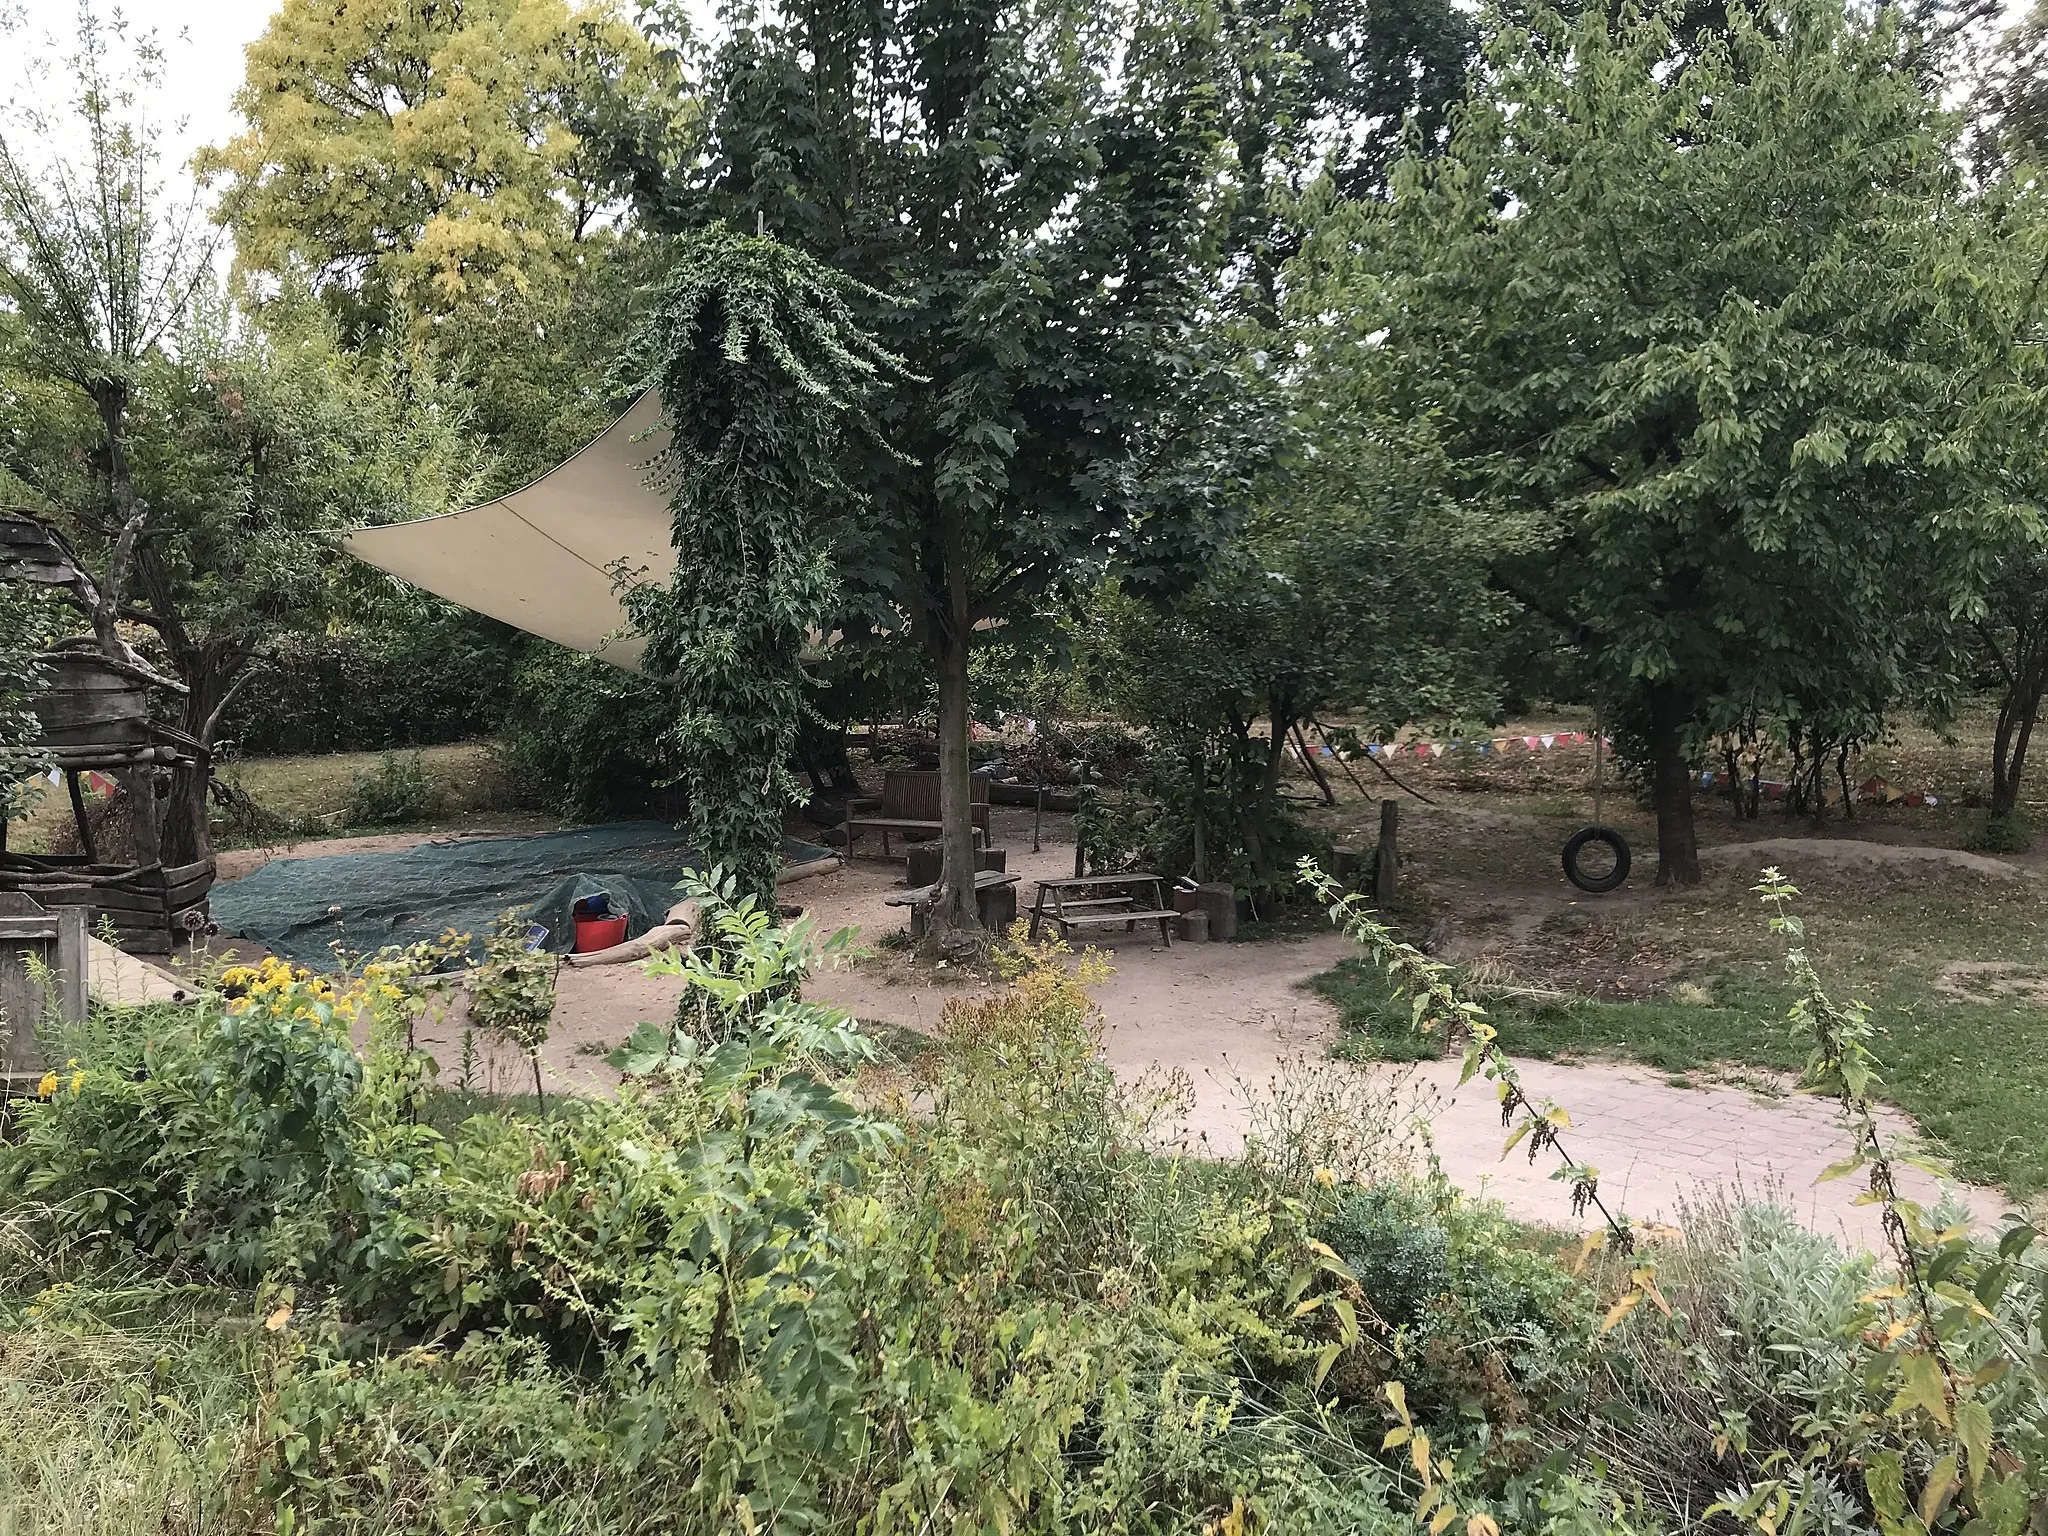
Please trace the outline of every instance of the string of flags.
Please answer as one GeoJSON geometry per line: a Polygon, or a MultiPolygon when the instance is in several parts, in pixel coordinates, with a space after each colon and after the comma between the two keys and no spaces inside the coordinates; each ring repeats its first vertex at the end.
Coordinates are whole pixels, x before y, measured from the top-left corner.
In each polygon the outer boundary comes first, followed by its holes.
{"type": "MultiPolygon", "coordinates": [[[[1595,734],[1588,731],[1537,734],[1435,741],[1416,739],[1403,742],[1367,743],[1365,749],[1369,755],[1390,758],[1406,755],[1419,758],[1443,756],[1447,752],[1473,747],[1481,755],[1505,754],[1517,748],[1527,752],[1592,743],[1595,734]]],[[[1612,751],[1612,738],[1603,738],[1603,748],[1612,751]]]]}
{"type": "MultiPolygon", "coordinates": [[[[117,788],[115,781],[97,771],[83,770],[79,775],[82,789],[86,792],[101,797],[110,797],[117,788]]],[[[44,775],[51,786],[57,787],[63,784],[63,772],[57,768],[50,768],[44,775]]],[[[34,783],[33,778],[25,782],[34,783]]]]}

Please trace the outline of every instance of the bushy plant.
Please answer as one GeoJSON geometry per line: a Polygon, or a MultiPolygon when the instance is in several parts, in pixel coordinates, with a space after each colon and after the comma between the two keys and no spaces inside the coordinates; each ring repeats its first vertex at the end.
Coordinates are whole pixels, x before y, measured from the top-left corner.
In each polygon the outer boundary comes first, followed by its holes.
{"type": "MultiPolygon", "coordinates": [[[[175,1300],[218,1341],[202,1363],[189,1320],[166,1330],[157,1417],[192,1428],[148,1436],[117,1427],[112,1387],[81,1392],[74,1417],[37,1402],[35,1428],[95,1509],[118,1509],[117,1475],[160,1489],[162,1506],[341,1532],[574,1532],[646,1527],[846,1532],[1392,1532],[1424,1528],[1566,1536],[1692,1529],[1710,1503],[1730,1530],[1921,1533],[1891,1512],[1936,1490],[1932,1529],[2019,1536],[2048,1417],[2037,1369],[2044,1288],[2027,1227],[1990,1243],[1941,1212],[1910,1234],[1958,1395],[1949,1400],[1901,1284],[1771,1213],[1693,1212],[1684,1230],[1566,1264],[1495,1208],[1401,1171],[1397,1129],[1357,1106],[1358,1084],[1276,1084],[1237,1158],[1195,1158],[1165,1148],[1186,1081],[1121,1082],[1101,1058],[1095,960],[1049,944],[1012,953],[1007,988],[953,1002],[931,1050],[888,1064],[845,1012],[802,998],[809,972],[849,943],[775,921],[710,879],[697,890],[712,944],[668,963],[686,992],[675,1019],[641,1027],[617,1054],[619,1093],[430,1127],[423,1060],[403,1044],[436,954],[390,955],[330,982],[276,964],[230,972],[200,1009],[115,1012],[54,1042],[78,1062],[50,1075],[0,1155],[0,1352],[42,1383],[101,1361],[132,1382],[136,1350],[107,1330],[155,1327],[175,1300]]],[[[0,1432],[0,1510],[55,1485],[25,1441],[0,1432]]],[[[1417,974],[1432,1009],[1455,1004],[1456,981],[1417,974]]]]}
{"type": "Polygon", "coordinates": [[[681,808],[681,798],[669,787],[679,771],[667,738],[676,718],[671,687],[660,680],[625,671],[597,657],[539,644],[516,675],[512,700],[505,717],[500,749],[509,779],[522,787],[533,802],[583,820],[599,821],[654,814],[671,817],[681,808]]]}
{"type": "Polygon", "coordinates": [[[546,1041],[556,1002],[559,957],[536,947],[529,939],[530,920],[520,908],[502,913],[492,936],[486,941],[484,959],[477,969],[470,993],[469,1018],[475,1024],[515,1045],[530,1060],[537,1099],[544,1101],[539,1055],[546,1041]]]}
{"type": "Polygon", "coordinates": [[[226,1278],[251,1282],[265,1275],[328,1272],[341,1262],[374,1202],[375,1167],[392,1144],[403,1158],[401,1123],[411,1115],[420,1064],[400,1045],[411,999],[390,961],[340,983],[274,959],[255,967],[230,967],[197,1006],[117,1010],[71,1041],[78,1049],[20,1110],[14,1140],[0,1144],[0,1185],[54,1244],[196,1263],[226,1278]],[[374,1041],[366,1059],[355,1050],[350,1029],[361,1019],[374,1041]]]}
{"type": "Polygon", "coordinates": [[[424,821],[438,814],[447,801],[443,785],[429,772],[420,753],[403,754],[385,752],[374,769],[353,773],[343,819],[351,826],[394,825],[424,821]]]}
{"type": "Polygon", "coordinates": [[[350,616],[349,623],[318,632],[287,633],[274,638],[273,653],[229,706],[222,735],[244,753],[268,755],[409,749],[478,738],[498,731],[511,705],[515,675],[531,643],[502,624],[420,593],[404,600],[384,600],[350,616]]]}

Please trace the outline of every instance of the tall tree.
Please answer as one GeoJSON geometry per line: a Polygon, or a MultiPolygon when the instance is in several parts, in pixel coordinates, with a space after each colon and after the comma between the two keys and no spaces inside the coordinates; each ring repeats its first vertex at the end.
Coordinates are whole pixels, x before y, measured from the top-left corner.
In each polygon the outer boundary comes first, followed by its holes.
{"type": "Polygon", "coordinates": [[[629,219],[620,142],[683,145],[690,100],[678,86],[676,54],[625,20],[612,0],[477,0],[395,5],[388,0],[285,0],[263,35],[249,46],[246,79],[235,99],[247,129],[199,158],[202,172],[220,186],[241,269],[310,284],[341,319],[349,346],[423,344],[470,395],[472,423],[497,449],[493,487],[521,483],[586,443],[615,413],[602,381],[620,339],[631,330],[634,288],[654,274],[629,219]]]}
{"type": "Polygon", "coordinates": [[[1573,24],[1544,12],[1528,27],[1498,26],[1488,44],[1488,88],[1466,105],[1445,156],[1403,166],[1390,210],[1350,210],[1322,238],[1374,251],[1357,297],[1387,334],[1359,355],[1396,376],[1395,409],[1437,425],[1456,494],[1539,520],[1542,553],[1502,564],[1500,578],[1580,645],[1621,726],[1620,740],[1653,782],[1662,884],[1697,880],[1690,757],[1719,700],[1756,690],[1791,698],[1804,670],[1886,677],[1905,668],[1906,612],[1952,612],[1971,601],[2009,514],[1989,472],[1999,451],[1984,402],[2004,388],[2002,288],[1978,280],[2000,257],[1991,233],[1962,198],[1955,127],[1910,68],[1919,43],[1893,10],[1867,17],[1831,0],[1791,0],[1768,13],[1731,6],[1725,30],[1681,37],[1665,14],[1595,6],[1573,24]]]}
{"type": "Polygon", "coordinates": [[[959,0],[831,0],[769,17],[736,6],[709,84],[709,146],[688,175],[642,182],[644,216],[677,229],[722,217],[738,230],[761,227],[891,297],[865,305],[860,320],[914,377],[877,403],[877,422],[893,453],[872,452],[848,471],[867,500],[862,531],[839,549],[850,630],[907,630],[938,676],[945,877],[934,914],[935,943],[977,933],[970,817],[968,655],[979,628],[1019,625],[1176,523],[1176,511],[1143,495],[1138,470],[1172,401],[1193,387],[1193,335],[1216,258],[1220,144],[1213,25],[1201,7],[982,4],[959,0]]]}
{"type": "Polygon", "coordinates": [[[860,410],[874,382],[894,365],[861,330],[849,307],[858,290],[848,279],[787,246],[715,227],[685,239],[651,316],[622,364],[636,388],[659,388],[671,443],[657,471],[671,479],[674,546],[682,555],[668,584],[637,587],[627,595],[628,611],[648,640],[645,670],[673,681],[682,712],[673,734],[695,847],[772,913],[784,809],[800,796],[788,767],[805,711],[802,652],[827,620],[836,582],[829,552],[854,500],[839,469],[865,422],[860,410]]]}
{"type": "Polygon", "coordinates": [[[1281,310],[1280,271],[1299,249],[1306,227],[1297,207],[1304,188],[1325,177],[1347,197],[1384,196],[1391,170],[1409,141],[1426,153],[1438,152],[1447,138],[1451,110],[1463,97],[1479,39],[1474,18],[1448,0],[1227,0],[1217,7],[1221,87],[1230,161],[1229,273],[1240,311],[1263,324],[1277,324],[1281,310]]]}
{"type": "MultiPolygon", "coordinates": [[[[349,520],[439,509],[468,476],[468,455],[450,436],[455,423],[427,386],[391,360],[355,360],[340,353],[330,319],[287,295],[262,308],[237,308],[216,287],[214,230],[196,191],[164,170],[150,110],[163,62],[152,41],[103,22],[84,4],[63,98],[74,114],[19,112],[0,126],[0,284],[15,307],[0,325],[0,467],[95,560],[131,529],[137,529],[123,618],[154,628],[183,694],[181,726],[208,748],[235,687],[280,625],[317,622],[337,596],[327,547],[315,534],[349,520]]],[[[176,777],[164,857],[189,860],[207,848],[205,763],[176,777]]]]}

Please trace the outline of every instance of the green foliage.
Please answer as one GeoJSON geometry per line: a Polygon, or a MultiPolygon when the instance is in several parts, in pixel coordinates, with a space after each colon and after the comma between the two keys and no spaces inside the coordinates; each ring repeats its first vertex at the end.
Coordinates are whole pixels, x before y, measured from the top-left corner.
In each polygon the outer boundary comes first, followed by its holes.
{"type": "Polygon", "coordinates": [[[353,773],[343,818],[348,826],[372,826],[414,823],[429,819],[440,811],[444,800],[442,788],[428,771],[419,752],[406,755],[386,751],[373,771],[353,773]]]}
{"type": "Polygon", "coordinates": [[[668,681],[622,670],[608,662],[546,642],[536,642],[516,672],[502,740],[502,752],[510,776],[527,787],[536,799],[569,816],[593,822],[672,812],[672,785],[680,770],[670,739],[677,717],[676,697],[668,681]]]}
{"type": "Polygon", "coordinates": [[[503,728],[512,704],[514,681],[527,649],[521,637],[503,625],[424,595],[356,606],[346,619],[318,633],[289,631],[276,636],[267,661],[230,705],[221,728],[221,739],[245,755],[292,755],[329,751],[382,751],[445,744],[491,734],[503,728]]]}
{"type": "Polygon", "coordinates": [[[517,1046],[528,1058],[533,1073],[536,1101],[545,1110],[540,1059],[556,1004],[560,957],[529,945],[530,920],[517,907],[502,914],[492,935],[485,943],[483,961],[477,966],[469,997],[469,1021],[517,1046]]]}
{"type": "Polygon", "coordinates": [[[804,717],[803,647],[824,630],[836,586],[831,550],[856,498],[841,477],[841,462],[861,430],[860,409],[869,391],[895,364],[863,332],[851,306],[860,287],[793,248],[715,227],[683,241],[653,311],[620,367],[635,388],[660,388],[670,441],[660,470],[671,481],[672,532],[679,563],[665,586],[659,573],[626,593],[627,610],[647,640],[645,667],[672,684],[681,712],[671,737],[694,846],[766,906],[771,901],[784,811],[803,794],[786,767],[804,717]]]}
{"type": "MultiPolygon", "coordinates": [[[[420,1058],[403,1046],[433,951],[384,956],[335,989],[276,963],[228,972],[201,1008],[115,1012],[66,1040],[80,1060],[24,1106],[0,1167],[13,1203],[0,1231],[0,1351],[17,1381],[86,1381],[29,1398],[27,1430],[0,1432],[0,1508],[22,1508],[66,1478],[106,1522],[132,1507],[122,1477],[212,1520],[370,1533],[561,1532],[659,1528],[893,1533],[939,1528],[1058,1532],[1400,1532],[1450,1507],[1472,1535],[1682,1532],[1710,1502],[1743,1530],[2021,1533],[2048,1435],[2042,1263],[2024,1223],[1992,1239],[1892,1200],[1911,1262],[1893,1277],[1772,1213],[1706,1213],[1574,1274],[1526,1232],[1436,1182],[1358,1182],[1329,1162],[1328,1126],[1279,1116],[1233,1161],[1160,1154],[1160,1128],[1185,1107],[1174,1083],[1119,1084],[1086,993],[1103,967],[1049,945],[1005,958],[1008,987],[950,1003],[932,1050],[883,1072],[872,1040],[840,1009],[802,1000],[805,977],[851,939],[792,929],[708,880],[694,890],[718,942],[668,963],[696,1004],[620,1048],[621,1089],[530,1116],[506,1106],[435,1131],[420,1058]],[[370,1045],[353,1048],[347,1021],[368,1016],[370,1045]]],[[[1868,1021],[1831,1004],[1802,971],[1800,1019],[1816,1040],[1813,1083],[1855,1098],[1869,1089],[1868,1021]]],[[[1485,1026],[1429,962],[1383,953],[1429,1017],[1485,1026]]]]}
{"type": "Polygon", "coordinates": [[[320,1228],[333,1215],[337,1166],[347,1164],[352,1143],[351,1113],[363,1070],[329,1004],[323,1017],[265,1009],[149,1010],[120,1020],[122,1029],[103,1036],[89,1066],[58,1071],[50,1094],[23,1109],[19,1141],[0,1152],[0,1176],[15,1200],[39,1202],[55,1242],[108,1240],[163,1259],[189,1255],[227,1275],[247,1280],[304,1263],[333,1237],[320,1228]]]}
{"type": "Polygon", "coordinates": [[[1332,1056],[1347,1061],[1401,1061],[1434,1059],[1442,1055],[1444,1042],[1418,1034],[1414,1029],[1409,1006],[1378,969],[1366,958],[1353,956],[1311,979],[1308,986],[1337,1007],[1343,1034],[1331,1045],[1332,1056]]]}
{"type": "Polygon", "coordinates": [[[29,746],[42,730],[30,702],[47,683],[48,671],[37,658],[55,636],[51,607],[34,588],[0,582],[0,786],[0,823],[26,815],[41,798],[40,778],[48,763],[29,746]]]}
{"type": "Polygon", "coordinates": [[[1550,11],[1497,29],[1487,48],[1487,89],[1471,100],[1440,159],[1404,166],[1389,209],[1347,208],[1329,222],[1303,277],[1329,284],[1316,302],[1358,311],[1358,367],[1390,380],[1389,415],[1430,425],[1449,493],[1529,527],[1536,543],[1500,565],[1500,579],[1582,650],[1620,725],[1623,751],[1654,772],[1663,880],[1695,881],[1688,746],[1761,710],[1840,741],[1867,739],[1890,702],[1954,673],[1950,616],[1971,603],[1994,544],[2016,521],[1997,476],[2034,406],[2016,336],[2037,266],[2027,194],[1973,201],[1962,194],[1955,126],[1916,67],[1921,40],[1901,14],[1806,0],[1771,12],[1730,7],[1725,27],[1689,34],[1669,14],[1592,6],[1570,23],[1550,11]]]}

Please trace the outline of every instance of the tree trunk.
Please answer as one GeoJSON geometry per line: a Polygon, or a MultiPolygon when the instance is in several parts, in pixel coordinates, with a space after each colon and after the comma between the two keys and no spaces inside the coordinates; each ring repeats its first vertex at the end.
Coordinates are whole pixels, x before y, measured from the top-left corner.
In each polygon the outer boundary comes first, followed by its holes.
{"type": "Polygon", "coordinates": [[[2005,817],[2016,811],[2032,730],[2040,714],[2044,693],[2048,693],[2048,645],[2044,645],[2040,656],[2029,654],[2017,659],[2023,662],[2001,701],[1994,743],[1993,772],[1990,813],[1994,817],[2005,817]]]}
{"type": "Polygon", "coordinates": [[[208,645],[189,656],[179,656],[179,677],[188,687],[181,728],[205,748],[195,766],[172,769],[164,822],[164,853],[167,864],[191,863],[213,853],[208,818],[209,791],[212,778],[212,749],[226,702],[237,690],[246,662],[221,656],[217,647],[208,645]]]}
{"type": "Polygon", "coordinates": [[[975,865],[972,816],[971,707],[969,688],[969,625],[964,622],[941,627],[933,650],[938,674],[938,727],[942,873],[928,917],[927,948],[936,951],[953,951],[986,943],[975,900],[975,865]]]}
{"type": "Polygon", "coordinates": [[[2016,689],[2009,689],[1998,712],[1994,736],[1990,812],[1992,818],[2009,814],[2017,801],[2018,779],[2010,770],[2009,765],[2015,726],[2016,689]]]}
{"type": "Polygon", "coordinates": [[[1676,689],[1668,683],[1652,684],[1649,695],[1653,798],[1657,822],[1659,865],[1655,883],[1661,886],[1688,886],[1698,884],[1700,876],[1693,812],[1693,783],[1684,748],[1686,712],[1676,689]]]}

